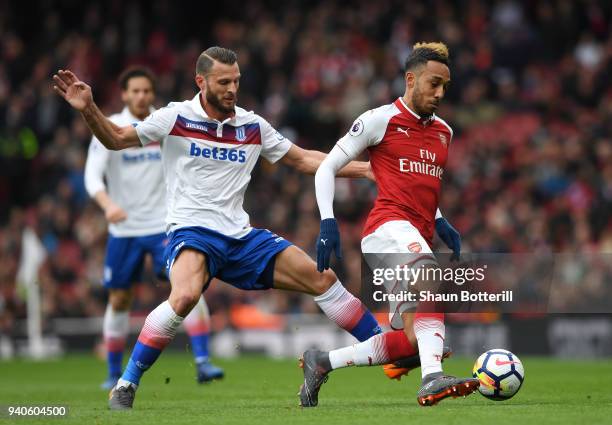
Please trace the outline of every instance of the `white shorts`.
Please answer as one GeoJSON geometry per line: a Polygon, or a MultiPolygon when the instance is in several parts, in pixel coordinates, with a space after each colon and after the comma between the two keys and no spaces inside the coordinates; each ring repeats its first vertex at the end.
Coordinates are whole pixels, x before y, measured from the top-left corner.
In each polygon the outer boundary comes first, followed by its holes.
{"type": "MultiPolygon", "coordinates": [[[[370,255],[366,256],[370,268],[393,268],[407,264],[414,268],[437,263],[428,244],[418,230],[408,221],[398,221],[385,222],[372,233],[363,238],[361,242],[361,249],[364,254],[408,254],[404,257],[396,255],[387,256],[379,255],[370,255]]],[[[416,309],[416,303],[405,301],[390,301],[389,319],[392,329],[403,329],[402,313],[416,309]]],[[[389,294],[403,291],[408,289],[408,281],[385,281],[385,288],[389,294]]]]}

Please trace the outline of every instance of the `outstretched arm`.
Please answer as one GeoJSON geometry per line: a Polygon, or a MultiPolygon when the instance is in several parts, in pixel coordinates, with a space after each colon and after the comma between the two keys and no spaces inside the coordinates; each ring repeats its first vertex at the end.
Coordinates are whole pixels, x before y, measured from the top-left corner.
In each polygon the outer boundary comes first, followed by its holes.
{"type": "MultiPolygon", "coordinates": [[[[346,165],[356,158],[367,148],[379,143],[386,127],[386,123],[370,110],[355,120],[348,133],[338,141],[336,145],[320,165],[315,176],[315,183],[316,195],[321,217],[320,231],[317,243],[317,267],[320,272],[329,268],[331,254],[334,250],[338,259],[342,258],[339,229],[333,211],[333,201],[335,189],[335,178],[346,165]]],[[[368,162],[368,173],[372,173],[368,162]]]]}
{"type": "Polygon", "coordinates": [[[119,150],[131,147],[140,146],[140,141],[136,132],[133,126],[120,127],[113,123],[107,118],[103,114],[95,103],[92,94],[91,87],[79,80],[75,74],[68,70],[60,70],[53,76],[54,84],[53,89],[75,109],[80,112],[90,129],[93,133],[107,149],[114,150],[119,150]]]}
{"type": "MultiPolygon", "coordinates": [[[[343,167],[346,167],[352,158],[337,144],[322,162],[317,171],[315,177],[315,184],[316,196],[321,216],[320,231],[317,242],[317,267],[320,272],[329,268],[331,254],[334,250],[337,258],[341,260],[342,254],[340,236],[337,223],[333,213],[333,203],[335,188],[335,178],[343,167]]],[[[356,150],[354,156],[358,155],[360,151],[356,150]]]]}
{"type": "MultiPolygon", "coordinates": [[[[294,168],[300,172],[306,174],[314,175],[327,156],[325,153],[314,150],[306,150],[294,144],[281,160],[281,162],[294,168]]],[[[348,162],[335,174],[339,177],[360,178],[365,178],[374,179],[373,175],[371,171],[369,162],[357,161],[348,162]]]]}

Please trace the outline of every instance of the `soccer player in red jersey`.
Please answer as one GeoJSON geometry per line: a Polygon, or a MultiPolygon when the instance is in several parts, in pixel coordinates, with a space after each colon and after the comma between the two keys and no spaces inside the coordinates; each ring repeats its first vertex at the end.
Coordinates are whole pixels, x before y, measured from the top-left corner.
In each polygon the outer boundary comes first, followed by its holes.
{"type": "MultiPolygon", "coordinates": [[[[332,250],[341,259],[339,230],[333,213],[334,179],[339,169],[367,149],[378,188],[378,196],[365,224],[361,246],[365,254],[389,254],[405,254],[412,268],[435,266],[436,262],[431,249],[434,230],[453,251],[453,257],[458,258],[460,251],[460,238],[458,233],[442,216],[438,208],[441,181],[453,132],[449,125],[434,114],[450,81],[448,50],[444,43],[417,43],[405,64],[406,91],[404,95],[391,103],[366,112],[355,121],[346,135],[341,138],[320,166],[315,177],[317,199],[321,215],[321,229],[317,244],[317,259],[319,272],[328,269],[332,250]]],[[[444,314],[432,311],[431,306],[424,303],[395,302],[390,304],[390,321],[393,331],[377,335],[364,342],[329,352],[310,350],[304,353],[303,363],[305,380],[300,392],[301,405],[316,406],[320,387],[331,370],[352,365],[381,365],[419,354],[422,373],[422,386],[416,397],[420,405],[432,405],[447,397],[471,394],[478,386],[478,379],[462,379],[442,374],[441,362],[446,355],[443,345],[445,335],[444,314]]],[[[394,282],[387,287],[388,292],[395,292],[399,286],[394,282]]]]}

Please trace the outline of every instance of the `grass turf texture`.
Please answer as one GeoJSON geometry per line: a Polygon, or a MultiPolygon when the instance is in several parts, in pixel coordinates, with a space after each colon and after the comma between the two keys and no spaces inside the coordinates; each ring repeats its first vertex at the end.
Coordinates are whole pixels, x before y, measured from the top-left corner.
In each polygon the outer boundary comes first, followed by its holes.
{"type": "MultiPolygon", "coordinates": [[[[130,412],[112,412],[107,410],[107,393],[97,388],[104,378],[105,364],[89,356],[70,356],[61,360],[41,362],[20,361],[0,362],[0,404],[65,405],[69,407],[69,417],[60,419],[0,419],[0,424],[52,423],[63,424],[239,424],[394,424],[398,423],[423,424],[453,424],[486,423],[519,425],[538,424],[595,424],[612,423],[612,394],[606,384],[612,373],[612,361],[565,361],[540,358],[522,358],[526,372],[526,380],[522,389],[512,400],[501,402],[489,401],[477,393],[465,399],[448,399],[433,407],[419,407],[415,400],[421,373],[417,370],[400,382],[390,381],[384,376],[380,367],[346,369],[334,372],[322,389],[318,407],[307,409],[298,407],[297,391],[302,379],[302,373],[295,361],[248,357],[216,362],[226,370],[225,380],[205,385],[195,384],[193,365],[189,355],[165,353],[151,370],[145,374],[136,398],[134,410],[130,412]]],[[[472,366],[472,359],[452,358],[444,364],[446,373],[467,376],[472,366]]]]}

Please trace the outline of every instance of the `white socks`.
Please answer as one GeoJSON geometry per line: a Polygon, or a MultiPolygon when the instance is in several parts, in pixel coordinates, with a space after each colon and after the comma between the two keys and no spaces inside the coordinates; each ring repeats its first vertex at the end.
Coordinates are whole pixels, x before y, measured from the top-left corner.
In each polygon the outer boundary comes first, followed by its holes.
{"type": "Polygon", "coordinates": [[[341,368],[354,365],[357,366],[370,366],[388,363],[389,359],[388,353],[385,347],[385,334],[378,334],[363,342],[335,350],[329,351],[329,358],[332,369],[341,368]]]}
{"type": "Polygon", "coordinates": [[[110,304],[108,304],[105,313],[103,321],[103,336],[106,342],[110,340],[125,340],[129,331],[129,310],[121,311],[115,311],[110,304]]]}
{"type": "Polygon", "coordinates": [[[435,372],[442,372],[442,368],[441,364],[445,334],[445,326],[443,321],[437,318],[425,317],[418,317],[418,314],[414,321],[414,331],[418,342],[421,364],[422,377],[435,372]]]}
{"type": "Polygon", "coordinates": [[[139,336],[139,342],[152,346],[156,348],[162,349],[174,338],[177,328],[183,323],[184,318],[176,314],[167,300],[161,304],[148,315],[146,319],[143,327],[139,336]]]}
{"type": "Polygon", "coordinates": [[[325,293],[314,298],[315,301],[326,315],[339,326],[350,331],[359,321],[363,315],[362,302],[346,290],[338,279],[325,293]]]}

